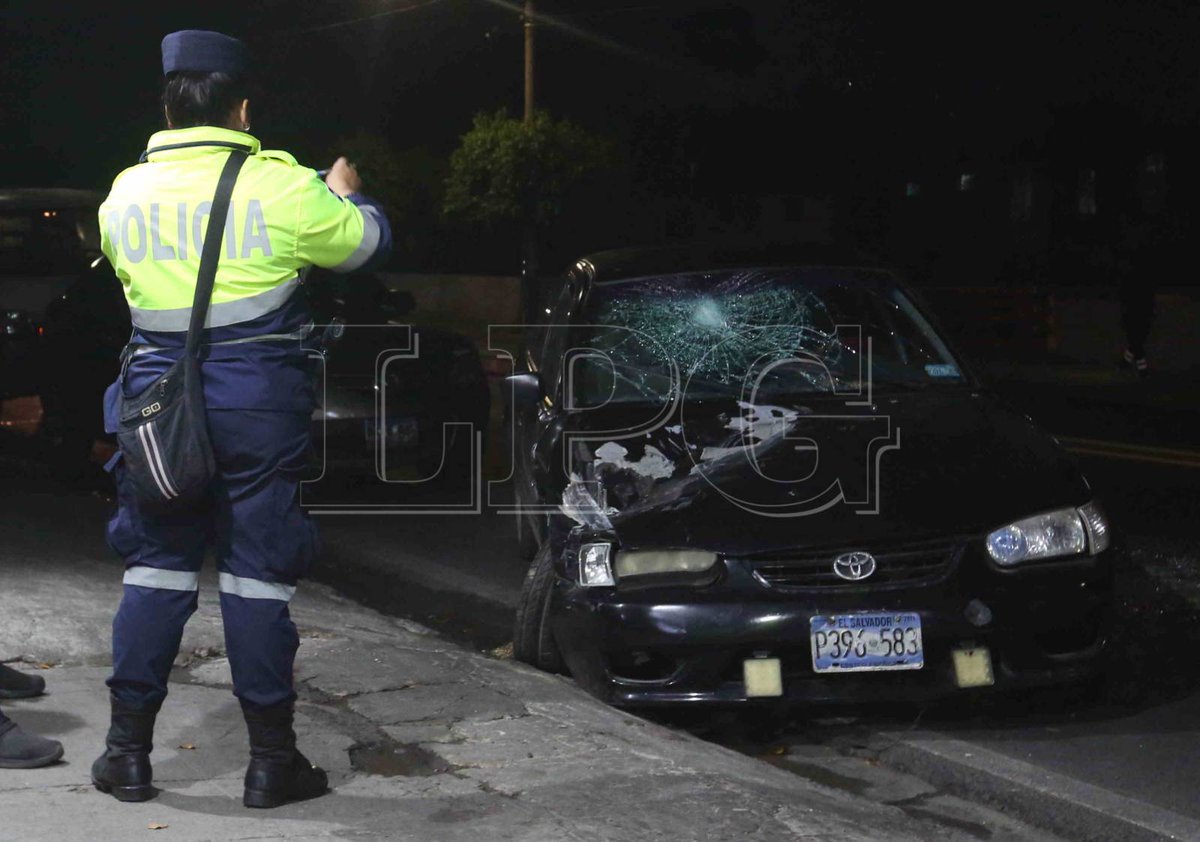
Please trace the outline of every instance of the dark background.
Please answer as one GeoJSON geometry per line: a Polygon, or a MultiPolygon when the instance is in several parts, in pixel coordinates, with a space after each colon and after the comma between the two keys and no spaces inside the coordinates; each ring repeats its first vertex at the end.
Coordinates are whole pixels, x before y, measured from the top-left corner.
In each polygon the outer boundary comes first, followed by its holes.
{"type": "MultiPolygon", "coordinates": [[[[842,235],[896,260],[933,284],[1096,283],[1111,275],[1133,220],[1152,218],[1164,283],[1192,284],[1185,248],[1192,231],[1200,100],[1200,6],[1182,2],[906,4],[844,0],[739,3],[618,0],[608,4],[542,0],[537,10],[554,18],[537,27],[537,105],[611,140],[617,152],[614,170],[583,185],[560,223],[543,234],[547,269],[582,252],[620,245],[748,231],[779,237],[842,235]]],[[[325,166],[349,137],[368,135],[387,145],[408,175],[394,226],[412,232],[393,268],[410,270],[513,272],[520,254],[514,230],[466,231],[436,215],[447,157],[477,111],[522,106],[522,33],[519,16],[501,0],[399,0],[208,2],[163,7],[109,3],[80,6],[18,0],[5,6],[0,94],[3,102],[4,184],[106,187],[120,169],[134,162],[159,120],[160,38],[179,28],[213,28],[242,37],[256,52],[264,93],[256,104],[253,131],[269,147],[286,149],[311,166],[325,166]]]]}

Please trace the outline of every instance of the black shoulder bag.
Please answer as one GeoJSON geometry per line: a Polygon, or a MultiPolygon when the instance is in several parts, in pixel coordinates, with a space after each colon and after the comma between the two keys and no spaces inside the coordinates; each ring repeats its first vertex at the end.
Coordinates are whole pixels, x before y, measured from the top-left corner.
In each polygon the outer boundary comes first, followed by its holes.
{"type": "Polygon", "coordinates": [[[230,199],[239,172],[247,156],[244,152],[234,151],[223,167],[211,208],[205,236],[184,353],[160,378],[134,398],[124,398],[122,382],[117,439],[138,505],[151,509],[177,508],[204,496],[215,473],[215,461],[209,436],[199,358],[200,341],[209,310],[230,199]]]}

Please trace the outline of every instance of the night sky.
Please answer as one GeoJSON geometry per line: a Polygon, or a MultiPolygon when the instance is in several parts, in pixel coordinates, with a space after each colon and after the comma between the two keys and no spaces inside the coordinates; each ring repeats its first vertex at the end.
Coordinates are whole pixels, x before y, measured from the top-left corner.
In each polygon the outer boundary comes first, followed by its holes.
{"type": "MultiPolygon", "coordinates": [[[[754,153],[755,146],[785,147],[791,135],[868,133],[882,151],[899,143],[909,149],[974,135],[1019,139],[1043,132],[1065,109],[1098,102],[1118,119],[1156,125],[1200,124],[1200,5],[1188,2],[1055,4],[905,4],[843,0],[726,3],[620,0],[605,4],[543,0],[538,9],[561,18],[563,25],[539,28],[538,104],[615,138],[628,138],[655,124],[653,114],[699,116],[748,109],[761,114],[754,131],[771,137],[741,137],[729,147],[730,158],[754,153]]],[[[253,127],[267,147],[284,148],[316,166],[338,138],[361,129],[384,137],[398,148],[425,147],[445,155],[479,109],[521,108],[522,36],[518,18],[499,0],[281,0],[155,4],[92,3],[84,5],[9,0],[5,5],[0,83],[7,183],[105,187],[119,169],[135,160],[149,134],[161,126],[158,100],[160,38],[178,28],[214,28],[244,38],[256,52],[265,89],[253,127]]]]}

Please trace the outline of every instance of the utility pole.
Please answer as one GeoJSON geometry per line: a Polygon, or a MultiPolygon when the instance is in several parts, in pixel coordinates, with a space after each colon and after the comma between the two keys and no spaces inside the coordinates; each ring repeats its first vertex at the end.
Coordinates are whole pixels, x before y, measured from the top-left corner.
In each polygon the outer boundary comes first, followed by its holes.
{"type": "Polygon", "coordinates": [[[534,33],[535,25],[533,0],[525,0],[523,18],[524,40],[524,123],[532,123],[534,108],[534,33]]]}
{"type": "MultiPolygon", "coordinates": [[[[522,260],[522,308],[525,324],[533,324],[542,321],[540,280],[538,276],[537,233],[533,219],[527,219],[523,227],[522,260]]],[[[524,44],[524,125],[531,126],[534,116],[534,0],[525,0],[523,16],[524,44]]]]}

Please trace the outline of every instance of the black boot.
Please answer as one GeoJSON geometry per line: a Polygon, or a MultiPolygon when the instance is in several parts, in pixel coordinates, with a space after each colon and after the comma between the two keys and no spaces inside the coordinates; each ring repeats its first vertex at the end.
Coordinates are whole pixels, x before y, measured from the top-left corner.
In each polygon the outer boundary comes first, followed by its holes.
{"type": "Polygon", "coordinates": [[[42,677],[21,672],[0,664],[0,699],[16,699],[33,697],[41,695],[45,689],[45,682],[42,677]]]}
{"type": "Polygon", "coordinates": [[[23,730],[13,722],[0,715],[0,768],[14,768],[25,769],[46,766],[59,760],[63,754],[63,746],[59,742],[43,738],[23,730]]]}
{"type": "Polygon", "coordinates": [[[153,733],[157,710],[141,710],[124,705],[114,697],[111,701],[111,723],[107,738],[107,750],[92,765],[92,779],[96,788],[124,802],[137,802],[150,800],[158,794],[152,783],[152,770],[149,756],[153,747],[153,733]]]}
{"type": "Polygon", "coordinates": [[[244,806],[256,808],[274,808],[289,802],[309,799],[325,794],[328,790],[328,779],[324,770],[314,766],[296,749],[292,705],[265,708],[241,702],[249,734],[251,758],[245,777],[244,806]]]}

